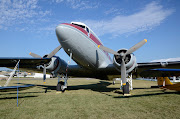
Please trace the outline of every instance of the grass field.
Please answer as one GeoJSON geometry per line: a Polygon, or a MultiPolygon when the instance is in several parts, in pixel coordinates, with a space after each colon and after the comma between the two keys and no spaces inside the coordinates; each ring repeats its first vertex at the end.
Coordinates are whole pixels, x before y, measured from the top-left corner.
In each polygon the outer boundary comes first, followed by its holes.
{"type": "MultiPolygon", "coordinates": [[[[180,118],[180,93],[173,91],[168,91],[163,92],[162,90],[155,88],[149,88],[153,85],[156,85],[156,82],[149,81],[133,80],[133,86],[134,90],[131,92],[132,96],[128,97],[124,97],[119,89],[120,85],[118,81],[116,85],[112,85],[112,81],[104,81],[96,79],[89,79],[91,80],[83,79],[78,79],[73,78],[68,80],[68,90],[63,93],[56,93],[57,79],[48,79],[45,85],[42,80],[26,79],[27,80],[20,79],[18,83],[25,84],[35,84],[35,86],[28,89],[23,90],[19,91],[19,106],[17,109],[17,96],[16,91],[0,92],[0,118],[3,119],[53,119],[57,118],[70,119],[121,119],[129,119],[130,118],[137,119],[135,118],[142,119],[146,118],[151,119],[151,118],[156,119],[164,118],[171,119],[176,119],[180,118]]],[[[17,81],[16,79],[11,81],[10,85],[16,85],[17,81]]],[[[0,81],[0,85],[4,85],[5,81],[0,81]]]]}

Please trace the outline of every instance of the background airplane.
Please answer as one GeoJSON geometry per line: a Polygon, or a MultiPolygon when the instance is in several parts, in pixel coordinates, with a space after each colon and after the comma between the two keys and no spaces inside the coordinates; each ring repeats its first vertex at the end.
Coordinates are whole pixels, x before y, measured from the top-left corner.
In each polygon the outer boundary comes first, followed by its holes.
{"type": "Polygon", "coordinates": [[[19,67],[26,70],[39,71],[43,71],[44,75],[44,82],[46,78],[45,75],[46,71],[50,73],[55,77],[59,75],[64,75],[64,82],[60,81],[57,85],[57,88],[64,92],[67,87],[67,82],[68,76],[82,77],[86,77],[97,78],[107,80],[105,79],[110,79],[121,76],[123,84],[123,94],[129,94],[129,85],[126,79],[129,73],[136,72],[141,72],[150,69],[166,67],[167,68],[180,68],[180,61],[168,62],[159,62],[137,63],[136,58],[133,52],[144,45],[148,41],[145,39],[141,41],[129,49],[121,49],[117,51],[117,52],[111,49],[104,46],[100,40],[96,35],[88,26],[83,23],[79,22],[73,22],[69,23],[65,23],[61,24],[56,27],[56,34],[60,45],[49,54],[42,57],[34,53],[29,53],[33,58],[0,58],[0,67],[14,67],[20,59],[19,67]],[[66,53],[70,56],[70,59],[72,59],[79,65],[70,65],[63,60],[59,57],[55,55],[62,47],[66,53]],[[112,53],[114,56],[112,61],[108,53],[112,53]]]}
{"type": "Polygon", "coordinates": [[[169,78],[167,77],[158,77],[157,79],[158,87],[159,87],[165,90],[167,89],[172,90],[180,91],[180,82],[178,83],[174,83],[176,84],[171,83],[169,78]]]}

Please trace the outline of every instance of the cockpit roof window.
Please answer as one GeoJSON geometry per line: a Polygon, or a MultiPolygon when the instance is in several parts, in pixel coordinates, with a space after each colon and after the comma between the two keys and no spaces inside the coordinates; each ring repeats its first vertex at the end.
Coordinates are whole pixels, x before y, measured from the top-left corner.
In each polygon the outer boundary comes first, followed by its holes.
{"type": "Polygon", "coordinates": [[[85,26],[73,23],[72,24],[80,27],[85,29],[85,26]]]}

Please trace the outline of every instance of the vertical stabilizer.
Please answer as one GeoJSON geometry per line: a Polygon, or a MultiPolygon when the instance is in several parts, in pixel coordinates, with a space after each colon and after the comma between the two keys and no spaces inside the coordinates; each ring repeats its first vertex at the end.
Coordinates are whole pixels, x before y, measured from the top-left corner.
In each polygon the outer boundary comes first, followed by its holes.
{"type": "Polygon", "coordinates": [[[171,80],[167,77],[158,77],[157,80],[158,86],[160,87],[174,85],[169,81],[171,80]]]}
{"type": "Polygon", "coordinates": [[[167,77],[164,77],[165,82],[165,86],[174,85],[169,81],[171,80],[167,77]]]}
{"type": "Polygon", "coordinates": [[[158,77],[157,79],[158,87],[163,87],[164,78],[162,77],[158,77]]]}
{"type": "Polygon", "coordinates": [[[167,77],[159,77],[158,76],[157,81],[159,87],[164,89],[175,90],[180,92],[180,83],[176,83],[176,84],[171,83],[169,78],[167,77]]]}

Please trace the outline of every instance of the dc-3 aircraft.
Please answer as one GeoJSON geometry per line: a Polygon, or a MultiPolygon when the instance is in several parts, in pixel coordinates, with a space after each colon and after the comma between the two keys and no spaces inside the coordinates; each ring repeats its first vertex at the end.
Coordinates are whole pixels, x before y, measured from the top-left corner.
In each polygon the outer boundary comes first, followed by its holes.
{"type": "Polygon", "coordinates": [[[70,23],[63,23],[57,26],[55,30],[60,45],[49,54],[42,57],[34,53],[29,54],[34,58],[0,58],[0,67],[14,67],[18,61],[20,61],[19,66],[21,69],[37,71],[43,71],[44,75],[44,82],[46,78],[46,72],[51,73],[55,77],[59,75],[65,75],[64,82],[60,81],[57,85],[57,89],[59,89],[64,92],[67,87],[67,80],[69,76],[78,77],[85,77],[102,79],[103,80],[115,78],[119,77],[121,75],[123,86],[123,94],[129,94],[129,85],[126,78],[130,73],[135,72],[139,73],[150,69],[165,68],[163,67],[170,68],[180,68],[180,61],[166,62],[159,62],[137,63],[136,58],[133,53],[135,51],[145,44],[148,41],[145,39],[141,41],[129,49],[121,49],[117,51],[117,52],[104,46],[100,40],[95,34],[88,26],[83,23],[77,22],[72,22],[70,23]],[[70,59],[73,59],[78,65],[70,65],[63,60],[59,57],[55,55],[62,47],[66,53],[70,56],[70,59]],[[112,61],[108,53],[115,54],[112,61]]]}

